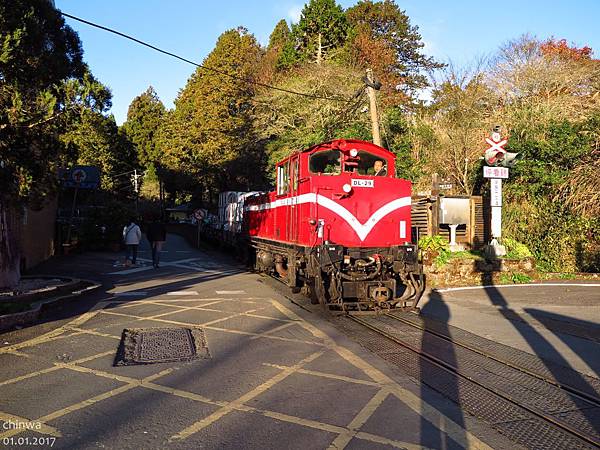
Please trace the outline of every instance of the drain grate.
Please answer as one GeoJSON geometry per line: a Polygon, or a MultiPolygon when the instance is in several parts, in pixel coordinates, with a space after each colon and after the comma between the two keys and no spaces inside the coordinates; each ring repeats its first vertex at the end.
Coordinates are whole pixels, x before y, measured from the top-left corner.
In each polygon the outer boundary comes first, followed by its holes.
{"type": "Polygon", "coordinates": [[[165,362],[184,361],[211,358],[203,330],[199,328],[133,328],[123,330],[121,341],[117,353],[114,366],[148,364],[165,362]]]}

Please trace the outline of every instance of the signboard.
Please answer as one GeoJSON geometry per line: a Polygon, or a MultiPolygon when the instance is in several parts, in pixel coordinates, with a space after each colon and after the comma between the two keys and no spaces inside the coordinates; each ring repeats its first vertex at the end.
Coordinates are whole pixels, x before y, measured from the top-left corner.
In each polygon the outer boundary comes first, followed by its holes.
{"type": "Polygon", "coordinates": [[[490,187],[490,205],[493,207],[502,207],[502,180],[498,178],[493,178],[489,181],[491,182],[490,187]]]}
{"type": "Polygon", "coordinates": [[[484,178],[491,178],[508,179],[509,175],[509,168],[505,167],[497,167],[483,166],[483,174],[484,178]]]}
{"type": "Polygon", "coordinates": [[[59,178],[63,186],[66,187],[84,189],[97,189],[100,184],[100,171],[98,167],[92,166],[77,166],[70,169],[59,169],[59,178]]]}
{"type": "Polygon", "coordinates": [[[351,186],[354,187],[362,187],[373,188],[374,186],[374,180],[366,179],[351,179],[351,186]]]}
{"type": "Polygon", "coordinates": [[[439,203],[439,224],[466,224],[470,223],[470,198],[461,198],[441,197],[439,203]]]}

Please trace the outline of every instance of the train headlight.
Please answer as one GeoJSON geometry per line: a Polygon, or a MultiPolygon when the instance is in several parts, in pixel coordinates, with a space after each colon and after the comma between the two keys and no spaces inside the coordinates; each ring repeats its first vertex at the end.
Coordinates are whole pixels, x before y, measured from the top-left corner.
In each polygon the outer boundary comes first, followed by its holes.
{"type": "Polygon", "coordinates": [[[343,185],[342,190],[347,194],[349,194],[352,190],[352,188],[350,184],[347,183],[343,185]]]}
{"type": "Polygon", "coordinates": [[[354,158],[355,157],[358,155],[358,150],[356,149],[351,149],[350,152],[350,156],[354,158]]]}

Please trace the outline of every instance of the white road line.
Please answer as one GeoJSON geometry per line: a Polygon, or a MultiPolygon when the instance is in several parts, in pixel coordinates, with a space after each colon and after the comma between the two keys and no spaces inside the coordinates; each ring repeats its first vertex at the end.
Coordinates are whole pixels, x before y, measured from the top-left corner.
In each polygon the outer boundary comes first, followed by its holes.
{"type": "Polygon", "coordinates": [[[179,296],[199,295],[197,291],[170,291],[172,292],[167,292],[166,295],[179,296]]]}
{"type": "Polygon", "coordinates": [[[529,287],[542,287],[555,286],[563,287],[567,286],[584,287],[600,287],[600,284],[594,283],[538,283],[534,284],[521,284],[499,285],[487,285],[477,286],[461,287],[440,289],[436,289],[437,292],[448,292],[469,290],[488,289],[494,288],[529,287]]]}
{"type": "Polygon", "coordinates": [[[222,295],[239,294],[243,294],[247,293],[243,290],[218,290],[217,289],[216,294],[222,295]]]}

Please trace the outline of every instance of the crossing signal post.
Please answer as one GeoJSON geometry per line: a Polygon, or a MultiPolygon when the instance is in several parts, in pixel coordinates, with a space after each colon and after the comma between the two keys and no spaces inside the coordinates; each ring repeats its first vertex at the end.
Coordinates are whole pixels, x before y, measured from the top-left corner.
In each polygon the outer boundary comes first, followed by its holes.
{"type": "Polygon", "coordinates": [[[490,138],[484,139],[489,146],[485,151],[484,158],[486,164],[483,168],[483,174],[484,178],[490,178],[491,229],[492,239],[490,244],[496,256],[502,256],[506,254],[504,246],[500,245],[498,241],[501,237],[502,221],[502,179],[508,179],[509,173],[509,168],[514,166],[518,159],[519,154],[506,151],[504,147],[507,143],[509,139],[501,137],[501,130],[499,126],[495,126],[490,138]]]}

